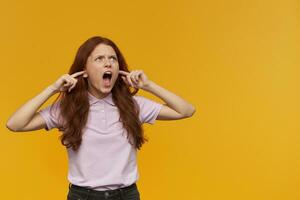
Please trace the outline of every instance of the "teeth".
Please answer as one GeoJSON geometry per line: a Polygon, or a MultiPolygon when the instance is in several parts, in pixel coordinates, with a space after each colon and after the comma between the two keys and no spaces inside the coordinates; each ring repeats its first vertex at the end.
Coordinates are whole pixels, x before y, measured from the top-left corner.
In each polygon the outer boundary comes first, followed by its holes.
{"type": "Polygon", "coordinates": [[[107,78],[111,79],[112,77],[112,72],[108,71],[106,71],[105,73],[104,71],[103,77],[104,79],[107,78]]]}

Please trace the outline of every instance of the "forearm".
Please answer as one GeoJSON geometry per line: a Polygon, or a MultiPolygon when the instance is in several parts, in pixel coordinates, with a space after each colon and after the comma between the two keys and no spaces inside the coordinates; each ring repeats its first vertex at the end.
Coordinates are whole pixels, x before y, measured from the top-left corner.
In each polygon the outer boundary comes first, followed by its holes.
{"type": "Polygon", "coordinates": [[[32,119],[36,112],[41,106],[45,102],[53,95],[55,94],[55,91],[50,87],[45,88],[43,91],[33,98],[27,102],[14,112],[7,122],[6,126],[10,128],[11,129],[16,130],[25,126],[32,119]]]}
{"type": "Polygon", "coordinates": [[[194,106],[189,103],[182,98],[164,88],[152,81],[150,81],[148,85],[143,89],[153,94],[161,99],[165,102],[167,106],[179,113],[185,116],[191,116],[195,111],[195,110],[194,106]]]}

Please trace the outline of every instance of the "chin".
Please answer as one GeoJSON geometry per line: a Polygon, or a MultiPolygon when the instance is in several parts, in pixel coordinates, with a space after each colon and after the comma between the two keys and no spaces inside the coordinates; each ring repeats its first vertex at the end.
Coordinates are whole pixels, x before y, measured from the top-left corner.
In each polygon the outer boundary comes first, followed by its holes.
{"type": "Polygon", "coordinates": [[[102,93],[106,94],[111,92],[113,87],[114,86],[109,86],[111,87],[100,87],[100,90],[98,90],[102,93]]]}
{"type": "Polygon", "coordinates": [[[109,89],[105,89],[102,93],[107,94],[111,92],[113,90],[109,89]]]}
{"type": "Polygon", "coordinates": [[[97,90],[97,92],[104,94],[107,94],[111,92],[115,84],[115,81],[113,84],[108,87],[106,87],[100,83],[101,84],[97,84],[93,85],[93,88],[97,90]]]}

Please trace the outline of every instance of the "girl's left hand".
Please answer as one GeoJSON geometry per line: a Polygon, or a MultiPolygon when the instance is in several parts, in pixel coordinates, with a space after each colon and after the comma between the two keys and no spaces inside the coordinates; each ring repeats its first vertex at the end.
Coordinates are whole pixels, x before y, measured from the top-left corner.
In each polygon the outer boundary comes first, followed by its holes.
{"type": "Polygon", "coordinates": [[[126,72],[121,70],[120,69],[119,74],[123,76],[121,77],[126,84],[132,87],[139,89],[144,89],[149,85],[150,81],[147,77],[145,73],[141,70],[134,70],[130,72],[126,72]]]}

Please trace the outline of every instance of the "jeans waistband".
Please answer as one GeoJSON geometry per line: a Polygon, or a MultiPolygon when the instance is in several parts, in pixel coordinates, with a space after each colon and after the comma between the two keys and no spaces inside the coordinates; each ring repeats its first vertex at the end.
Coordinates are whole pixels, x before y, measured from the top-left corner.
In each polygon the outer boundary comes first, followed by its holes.
{"type": "Polygon", "coordinates": [[[133,189],[137,187],[135,182],[134,184],[133,182],[133,184],[129,186],[116,189],[110,190],[100,191],[89,188],[76,185],[69,183],[69,188],[78,191],[92,193],[100,195],[102,194],[107,195],[113,195],[118,193],[122,193],[123,195],[123,193],[133,189]]]}

